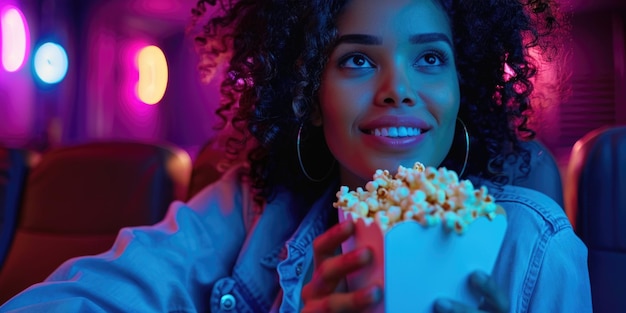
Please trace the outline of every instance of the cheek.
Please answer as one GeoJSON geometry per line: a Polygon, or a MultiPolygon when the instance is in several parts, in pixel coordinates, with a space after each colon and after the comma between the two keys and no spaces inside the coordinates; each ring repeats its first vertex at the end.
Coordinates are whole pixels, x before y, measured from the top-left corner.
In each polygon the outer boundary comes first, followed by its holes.
{"type": "Polygon", "coordinates": [[[342,95],[336,89],[331,86],[322,86],[319,93],[319,101],[321,120],[321,125],[325,130],[330,127],[334,129],[330,130],[332,131],[336,130],[334,128],[337,123],[337,120],[341,114],[337,105],[342,99],[341,98],[342,95]]]}
{"type": "Polygon", "coordinates": [[[353,162],[355,156],[358,152],[360,131],[358,127],[359,122],[371,102],[368,97],[371,97],[371,92],[367,92],[368,89],[358,85],[352,84],[348,84],[339,80],[326,79],[321,87],[319,91],[319,102],[321,113],[323,130],[327,145],[333,155],[340,163],[349,162],[353,162]]]}
{"type": "Polygon", "coordinates": [[[434,83],[424,89],[426,101],[430,112],[437,121],[439,128],[436,141],[440,143],[434,149],[437,151],[433,157],[435,158],[435,164],[441,162],[448,153],[453,141],[456,122],[460,105],[460,91],[457,81],[451,79],[446,82],[434,83]]]}
{"type": "Polygon", "coordinates": [[[346,132],[342,128],[344,123],[346,112],[344,112],[341,104],[344,100],[344,95],[336,85],[330,84],[325,84],[320,88],[319,95],[319,103],[321,112],[321,123],[327,144],[331,150],[332,153],[335,154],[334,147],[340,144],[336,141],[340,141],[339,136],[346,132]]]}
{"type": "Polygon", "coordinates": [[[429,84],[422,91],[422,95],[421,95],[427,104],[429,110],[441,125],[445,125],[456,119],[460,104],[460,92],[457,80],[451,78],[447,80],[429,84]]]}
{"type": "Polygon", "coordinates": [[[359,88],[345,84],[337,83],[329,83],[324,85],[320,88],[319,97],[320,105],[323,127],[332,134],[332,131],[340,131],[335,136],[342,136],[350,133],[356,121],[363,110],[363,106],[359,104],[365,102],[364,98],[367,97],[363,92],[358,92],[359,88]]]}

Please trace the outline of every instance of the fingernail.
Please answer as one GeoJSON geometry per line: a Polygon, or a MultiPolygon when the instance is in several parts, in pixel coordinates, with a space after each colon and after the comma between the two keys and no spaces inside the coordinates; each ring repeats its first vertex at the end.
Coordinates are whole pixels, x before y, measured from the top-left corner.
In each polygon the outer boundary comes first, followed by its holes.
{"type": "Polygon", "coordinates": [[[370,290],[370,297],[371,303],[378,303],[382,298],[382,291],[380,287],[376,286],[370,290]]]}
{"type": "Polygon", "coordinates": [[[472,280],[475,285],[481,285],[485,284],[488,278],[487,274],[483,273],[485,272],[477,271],[472,276],[472,280]]]}
{"type": "Polygon", "coordinates": [[[449,300],[445,299],[437,299],[435,303],[435,307],[437,312],[449,312],[452,310],[453,306],[451,302],[449,300]]]}

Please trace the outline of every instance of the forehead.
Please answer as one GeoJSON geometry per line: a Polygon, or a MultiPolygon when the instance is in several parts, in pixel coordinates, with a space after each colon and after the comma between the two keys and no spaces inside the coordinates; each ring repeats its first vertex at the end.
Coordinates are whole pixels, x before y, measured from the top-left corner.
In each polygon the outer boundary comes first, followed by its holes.
{"type": "Polygon", "coordinates": [[[440,5],[434,0],[350,0],[345,9],[338,19],[338,30],[340,35],[354,33],[362,33],[383,36],[389,33],[398,34],[406,33],[410,34],[428,32],[440,32],[445,34],[451,36],[450,24],[446,13],[440,5]]]}

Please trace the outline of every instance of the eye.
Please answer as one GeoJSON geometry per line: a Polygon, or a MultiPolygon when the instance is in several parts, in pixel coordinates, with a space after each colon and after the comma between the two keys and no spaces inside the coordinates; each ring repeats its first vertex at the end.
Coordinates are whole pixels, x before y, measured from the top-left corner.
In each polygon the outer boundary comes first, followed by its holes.
{"type": "Polygon", "coordinates": [[[344,68],[350,68],[354,69],[363,68],[373,68],[375,67],[371,61],[364,55],[360,54],[352,54],[354,55],[349,55],[345,57],[340,61],[339,65],[344,68]]]}
{"type": "Polygon", "coordinates": [[[444,52],[438,51],[431,51],[433,52],[428,52],[421,55],[418,59],[415,65],[417,67],[422,67],[441,66],[447,63],[448,57],[444,52]]]}
{"type": "Polygon", "coordinates": [[[440,61],[439,57],[437,55],[433,54],[429,54],[424,57],[425,62],[431,65],[437,65],[440,61]]]}

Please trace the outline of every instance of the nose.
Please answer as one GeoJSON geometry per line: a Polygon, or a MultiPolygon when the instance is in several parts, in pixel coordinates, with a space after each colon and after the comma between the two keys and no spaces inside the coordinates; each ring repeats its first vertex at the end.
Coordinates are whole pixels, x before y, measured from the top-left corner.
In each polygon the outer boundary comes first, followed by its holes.
{"type": "Polygon", "coordinates": [[[381,78],[376,97],[376,104],[383,106],[394,106],[405,105],[412,106],[416,104],[417,97],[415,91],[415,87],[412,82],[406,69],[400,66],[395,66],[386,71],[381,72],[381,78]]]}

